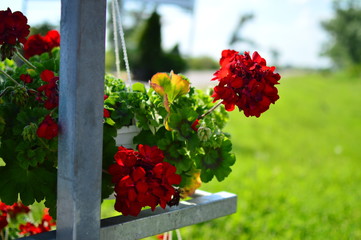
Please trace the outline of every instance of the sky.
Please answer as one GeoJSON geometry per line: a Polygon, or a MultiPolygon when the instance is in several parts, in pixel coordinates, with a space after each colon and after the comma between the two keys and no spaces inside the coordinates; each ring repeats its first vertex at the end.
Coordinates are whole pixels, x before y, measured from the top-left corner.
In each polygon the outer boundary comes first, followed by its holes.
{"type": "MultiPolygon", "coordinates": [[[[231,48],[241,52],[246,51],[257,51],[272,65],[307,67],[315,68],[328,66],[331,64],[326,57],[321,57],[322,45],[330,40],[327,33],[322,29],[320,23],[333,17],[332,0],[208,0],[195,0],[195,7],[193,12],[171,5],[160,5],[158,11],[162,17],[162,34],[164,47],[168,49],[178,43],[183,53],[193,56],[210,56],[218,60],[221,55],[222,50],[231,48]],[[239,33],[243,37],[251,40],[255,44],[240,43],[230,46],[229,41],[241,15],[253,13],[254,18],[245,24],[239,33]],[[275,49],[279,54],[279,60],[274,59],[272,53],[275,49]]],[[[60,23],[61,9],[60,0],[0,0],[0,10],[5,10],[8,6],[14,11],[19,10],[24,12],[28,19],[30,25],[35,25],[47,21],[57,25],[60,23]]],[[[140,8],[139,3],[126,0],[125,11],[140,8]]]]}

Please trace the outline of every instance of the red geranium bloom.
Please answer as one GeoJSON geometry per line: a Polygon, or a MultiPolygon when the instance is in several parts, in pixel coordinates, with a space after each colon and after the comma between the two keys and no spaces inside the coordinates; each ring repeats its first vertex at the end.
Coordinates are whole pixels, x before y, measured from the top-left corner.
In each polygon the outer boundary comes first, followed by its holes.
{"type": "Polygon", "coordinates": [[[109,167],[109,172],[112,176],[112,180],[115,185],[115,193],[116,198],[115,209],[125,215],[130,215],[137,216],[143,207],[149,206],[153,211],[158,204],[163,208],[171,201],[175,194],[175,190],[172,185],[180,184],[181,180],[180,175],[176,174],[176,168],[170,164],[164,161],[164,156],[162,151],[158,148],[145,145],[138,145],[139,152],[129,149],[120,146],[115,156],[116,163],[109,167]]]}
{"type": "Polygon", "coordinates": [[[199,128],[199,123],[200,125],[199,120],[200,119],[196,119],[192,124],[191,127],[193,130],[197,132],[199,128]]]}
{"type": "Polygon", "coordinates": [[[19,226],[20,234],[24,235],[25,234],[33,235],[36,234],[41,233],[41,229],[33,224],[34,223],[27,222],[26,224],[22,224],[19,226]]]}
{"type": "Polygon", "coordinates": [[[24,54],[27,59],[35,55],[39,55],[46,52],[50,52],[54,47],[56,47],[60,46],[60,36],[59,32],[55,30],[51,30],[44,36],[39,35],[41,34],[37,34],[30,36],[24,45],[24,54]]]}
{"type": "Polygon", "coordinates": [[[109,110],[104,108],[103,111],[103,116],[104,118],[108,118],[112,115],[110,115],[110,111],[109,110]]]}
{"type": "Polygon", "coordinates": [[[6,212],[2,212],[2,214],[0,216],[0,233],[8,224],[7,218],[7,214],[6,212]]]}
{"type": "Polygon", "coordinates": [[[26,38],[30,32],[30,27],[27,23],[27,19],[21,12],[17,11],[13,13],[9,8],[4,11],[0,11],[0,41],[1,49],[2,61],[6,58],[12,58],[16,45],[26,42],[26,38]]]}
{"type": "MultiPolygon", "coordinates": [[[[109,118],[111,115],[109,110],[104,108],[103,111],[103,117],[105,118],[109,118]]],[[[104,97],[104,101],[109,97],[106,95],[104,95],[103,99],[104,97]]]]}
{"type": "Polygon", "coordinates": [[[29,74],[21,74],[20,76],[20,80],[21,80],[25,83],[31,83],[33,80],[29,74]]]}
{"type": "Polygon", "coordinates": [[[161,162],[164,160],[164,156],[162,151],[156,146],[151,146],[139,144],[138,147],[139,153],[144,157],[144,161],[154,164],[156,164],[161,162]]]}
{"type": "Polygon", "coordinates": [[[37,89],[39,94],[38,99],[40,102],[44,102],[44,107],[49,110],[53,109],[57,107],[59,103],[59,96],[58,83],[59,77],[55,76],[53,72],[49,70],[45,70],[40,74],[40,78],[45,82],[47,82],[48,83],[41,86],[37,89]]]}
{"type": "Polygon", "coordinates": [[[17,202],[11,205],[7,205],[4,203],[0,201],[0,233],[4,227],[5,228],[8,224],[8,218],[14,219],[16,218],[18,214],[24,213],[28,213],[30,211],[29,207],[28,207],[24,205],[21,202],[17,202]]]}
{"type": "Polygon", "coordinates": [[[55,226],[56,224],[52,217],[49,215],[48,210],[46,207],[44,210],[44,215],[43,215],[41,223],[36,226],[35,224],[28,222],[26,224],[22,224],[19,226],[20,232],[20,234],[25,235],[32,235],[44,232],[50,231],[52,226],[55,226]]]}
{"type": "Polygon", "coordinates": [[[136,164],[138,154],[134,150],[130,149],[120,146],[119,148],[118,146],[118,151],[115,155],[114,158],[119,166],[132,167],[136,164]]]}
{"type": "Polygon", "coordinates": [[[37,130],[37,133],[38,137],[44,138],[49,140],[57,136],[58,134],[58,125],[48,114],[43,121],[39,126],[37,130]]]}
{"type": "Polygon", "coordinates": [[[245,116],[254,116],[259,117],[261,113],[262,113],[269,109],[269,105],[279,99],[277,87],[273,86],[279,83],[280,77],[279,73],[274,73],[275,67],[270,67],[266,66],[266,61],[256,52],[253,53],[252,58],[247,51],[241,56],[239,52],[232,50],[223,50],[220,62],[221,67],[214,75],[215,77],[211,80],[218,80],[219,84],[214,89],[213,98],[214,96],[214,101],[221,99],[227,111],[233,111],[236,105],[240,111],[243,110],[245,116]]]}
{"type": "Polygon", "coordinates": [[[44,211],[41,223],[39,226],[42,232],[50,231],[52,226],[56,226],[56,224],[54,220],[49,214],[49,209],[47,208],[45,208],[44,211]]]}
{"type": "Polygon", "coordinates": [[[58,31],[56,30],[50,30],[44,37],[46,40],[48,44],[50,50],[55,47],[61,46],[60,45],[60,35],[58,31]]]}
{"type": "Polygon", "coordinates": [[[17,44],[18,42],[22,43],[26,43],[26,38],[30,32],[30,27],[27,23],[27,19],[21,12],[17,11],[12,13],[11,8],[6,8],[8,9],[4,11],[0,11],[0,44],[4,44],[5,43],[13,45],[17,44]]]}
{"type": "Polygon", "coordinates": [[[17,202],[15,203],[7,208],[7,212],[12,218],[16,217],[19,213],[26,213],[30,212],[30,211],[29,207],[24,205],[20,202],[17,202]]]}

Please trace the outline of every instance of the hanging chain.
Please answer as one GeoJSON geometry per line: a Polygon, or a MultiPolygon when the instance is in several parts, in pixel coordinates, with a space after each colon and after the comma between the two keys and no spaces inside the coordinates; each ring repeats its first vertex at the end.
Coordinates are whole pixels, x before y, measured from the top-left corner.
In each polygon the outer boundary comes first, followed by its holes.
{"type": "MultiPolygon", "coordinates": [[[[117,19],[116,19],[119,24],[118,25],[118,31],[121,39],[121,43],[123,51],[123,56],[125,64],[127,75],[128,79],[127,79],[129,84],[131,84],[132,80],[131,79],[131,74],[130,70],[129,63],[126,46],[124,35],[124,32],[121,19],[121,13],[120,13],[118,0],[114,0],[112,1],[113,5],[113,9],[114,11],[114,8],[116,13],[112,15],[117,17],[117,19]]],[[[113,33],[116,34],[116,31],[113,33]]],[[[113,17],[113,21],[114,21],[114,17],[113,17]]],[[[114,23],[113,26],[114,28],[114,23]]],[[[116,25],[115,26],[116,28],[116,25]]]]}
{"type": "Polygon", "coordinates": [[[120,78],[120,63],[119,50],[119,46],[117,30],[117,24],[116,15],[115,4],[113,0],[112,3],[112,12],[113,30],[113,38],[114,42],[115,54],[116,61],[115,63],[116,67],[117,77],[120,78]]]}

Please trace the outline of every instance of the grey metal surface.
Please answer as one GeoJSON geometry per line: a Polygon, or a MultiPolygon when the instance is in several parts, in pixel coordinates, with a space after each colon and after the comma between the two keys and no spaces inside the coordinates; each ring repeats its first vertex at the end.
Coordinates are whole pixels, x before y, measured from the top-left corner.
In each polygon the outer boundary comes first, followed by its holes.
{"type": "Polygon", "coordinates": [[[179,206],[163,209],[158,207],[153,213],[150,209],[142,211],[137,217],[127,216],[122,216],[104,219],[102,220],[101,235],[101,239],[104,240],[116,239],[129,240],[137,239],[158,234],[186,226],[195,224],[235,213],[237,206],[237,195],[226,192],[220,192],[213,194],[201,194],[197,197],[190,200],[181,202],[179,206]]]}
{"type": "Polygon", "coordinates": [[[99,239],[100,216],[101,180],[103,105],[104,82],[105,40],[106,0],[62,0],[61,33],[60,89],[59,122],[60,128],[58,158],[58,191],[57,214],[57,239],[71,240],[80,239],[92,240],[99,239]]]}
{"type": "Polygon", "coordinates": [[[34,235],[27,237],[20,238],[18,239],[25,240],[56,240],[56,231],[49,231],[51,232],[47,232],[34,235]]]}
{"type": "MultiPolygon", "coordinates": [[[[226,192],[221,192],[213,194],[198,190],[193,196],[194,198],[186,201],[182,201],[179,206],[174,206],[170,208],[163,209],[158,206],[153,213],[150,209],[142,211],[137,217],[127,216],[121,216],[104,219],[101,222],[101,240],[110,240],[119,239],[123,240],[144,238],[186,226],[196,224],[235,213],[237,206],[237,196],[234,194],[226,192]]],[[[22,239],[31,240],[56,240],[56,231],[53,231],[28,237],[22,239]]]]}

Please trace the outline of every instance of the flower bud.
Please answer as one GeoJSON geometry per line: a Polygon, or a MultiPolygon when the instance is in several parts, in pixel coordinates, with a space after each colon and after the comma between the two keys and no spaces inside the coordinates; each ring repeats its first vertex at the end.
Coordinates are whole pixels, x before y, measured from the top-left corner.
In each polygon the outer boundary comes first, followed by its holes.
{"type": "Polygon", "coordinates": [[[22,86],[15,86],[13,91],[12,92],[12,98],[15,103],[19,105],[23,105],[27,100],[29,96],[26,88],[22,86]]]}
{"type": "Polygon", "coordinates": [[[210,136],[211,138],[212,133],[211,129],[206,127],[199,127],[198,130],[197,135],[198,133],[198,136],[201,141],[205,141],[209,140],[210,136]]]}
{"type": "Polygon", "coordinates": [[[22,134],[24,140],[32,141],[36,139],[36,133],[38,126],[34,123],[30,123],[30,124],[24,127],[22,134]]]}
{"type": "Polygon", "coordinates": [[[146,106],[145,103],[141,102],[139,107],[141,107],[139,108],[144,110],[146,106]]]}

